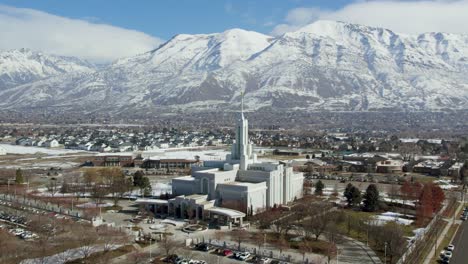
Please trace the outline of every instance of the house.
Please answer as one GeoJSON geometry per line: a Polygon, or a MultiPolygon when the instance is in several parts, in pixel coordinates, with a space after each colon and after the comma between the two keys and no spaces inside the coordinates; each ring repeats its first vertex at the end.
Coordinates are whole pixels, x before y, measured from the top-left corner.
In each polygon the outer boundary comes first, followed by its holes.
{"type": "Polygon", "coordinates": [[[60,146],[59,142],[55,139],[51,140],[48,140],[43,143],[43,146],[46,147],[52,148],[56,148],[60,146]]]}

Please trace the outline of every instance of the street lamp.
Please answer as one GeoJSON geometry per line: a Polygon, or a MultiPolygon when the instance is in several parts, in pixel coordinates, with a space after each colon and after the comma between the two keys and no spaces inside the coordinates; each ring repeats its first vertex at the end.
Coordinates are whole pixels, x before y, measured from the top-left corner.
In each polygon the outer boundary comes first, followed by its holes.
{"type": "Polygon", "coordinates": [[[152,240],[151,231],[149,234],[149,242],[150,246],[149,247],[150,260],[151,262],[152,255],[152,251],[151,244],[152,240]]]}
{"type": "Polygon", "coordinates": [[[387,242],[385,242],[384,245],[384,264],[386,264],[386,258],[387,246],[387,242]]]}

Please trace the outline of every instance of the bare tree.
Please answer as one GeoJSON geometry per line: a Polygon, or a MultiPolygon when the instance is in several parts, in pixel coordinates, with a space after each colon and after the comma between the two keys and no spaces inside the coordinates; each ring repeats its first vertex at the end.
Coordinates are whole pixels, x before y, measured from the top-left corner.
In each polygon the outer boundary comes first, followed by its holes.
{"type": "Polygon", "coordinates": [[[160,246],[163,250],[165,254],[165,256],[168,256],[174,253],[175,249],[181,247],[181,243],[172,238],[171,235],[167,234],[163,234],[163,235],[160,242],[159,243],[160,246]]]}
{"type": "Polygon", "coordinates": [[[75,234],[75,239],[78,243],[80,247],[79,246],[78,251],[84,259],[90,256],[96,243],[98,242],[98,237],[97,233],[93,228],[89,226],[80,225],[76,227],[75,234]]]}
{"type": "Polygon", "coordinates": [[[138,250],[127,255],[126,259],[128,263],[139,264],[147,263],[147,260],[149,256],[145,253],[138,250]]]}
{"type": "Polygon", "coordinates": [[[330,205],[322,203],[318,203],[316,204],[311,204],[308,208],[308,212],[310,216],[305,220],[303,221],[302,225],[304,229],[306,236],[309,237],[314,234],[316,241],[319,237],[325,231],[327,227],[330,223],[332,219],[332,214],[328,211],[332,208],[330,205]]]}
{"type": "Polygon", "coordinates": [[[113,249],[117,246],[121,246],[128,243],[130,240],[129,236],[126,233],[115,228],[104,226],[102,226],[97,229],[98,241],[102,244],[104,248],[104,252],[107,252],[113,249]]]}
{"type": "Polygon", "coordinates": [[[284,235],[281,235],[279,239],[275,241],[275,245],[279,250],[281,255],[284,250],[289,248],[289,244],[284,235]]]}
{"type": "Polygon", "coordinates": [[[238,248],[240,251],[241,245],[241,243],[246,241],[249,237],[249,235],[247,231],[239,229],[240,230],[234,230],[231,234],[232,239],[238,243],[238,248]]]}

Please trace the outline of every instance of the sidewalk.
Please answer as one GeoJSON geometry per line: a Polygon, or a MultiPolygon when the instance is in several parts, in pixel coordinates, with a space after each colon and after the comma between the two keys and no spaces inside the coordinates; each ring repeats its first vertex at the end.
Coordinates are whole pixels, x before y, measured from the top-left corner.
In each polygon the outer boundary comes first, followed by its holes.
{"type": "MultiPolygon", "coordinates": [[[[460,211],[463,207],[463,203],[460,203],[459,208],[458,206],[455,212],[455,217],[447,218],[442,219],[448,222],[448,223],[437,239],[437,246],[438,248],[444,239],[451,226],[456,223],[457,223],[456,217],[460,211]]],[[[441,252],[434,252],[433,246],[432,249],[426,257],[423,263],[424,264],[430,264],[430,263],[432,259],[435,255],[435,253],[439,254],[441,252]]]]}
{"type": "Polygon", "coordinates": [[[348,263],[352,264],[356,263],[363,264],[380,264],[382,263],[380,259],[372,249],[371,249],[365,244],[359,241],[347,237],[345,242],[339,245],[338,246],[340,252],[338,262],[341,263],[348,263]]]}

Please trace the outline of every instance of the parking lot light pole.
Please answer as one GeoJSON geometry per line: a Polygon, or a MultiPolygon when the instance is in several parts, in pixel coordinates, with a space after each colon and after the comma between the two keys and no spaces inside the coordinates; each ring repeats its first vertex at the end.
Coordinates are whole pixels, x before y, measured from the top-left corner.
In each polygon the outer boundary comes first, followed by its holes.
{"type": "Polygon", "coordinates": [[[386,255],[387,251],[387,242],[385,242],[384,245],[384,264],[386,264],[386,257],[387,253],[386,255]]]}
{"type": "Polygon", "coordinates": [[[149,239],[149,244],[150,242],[149,248],[150,260],[151,262],[152,254],[152,250],[151,245],[152,239],[151,234],[150,232],[149,239]]]}

